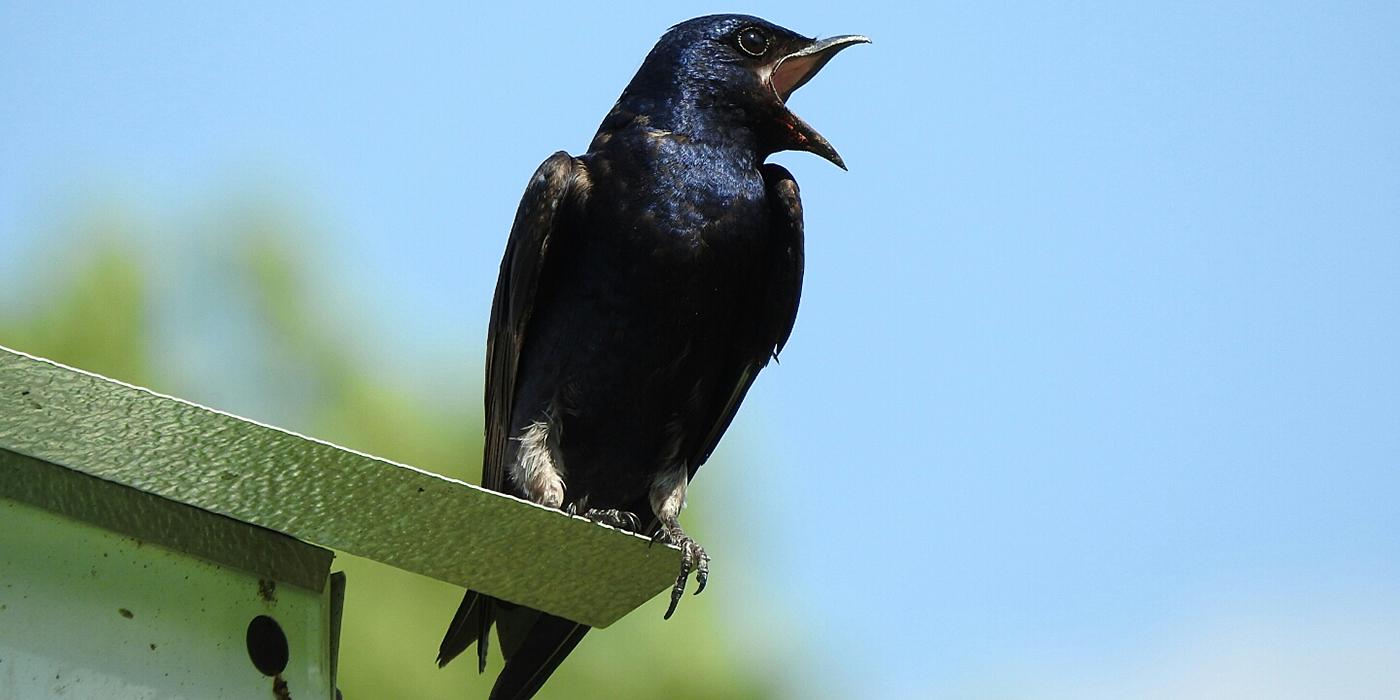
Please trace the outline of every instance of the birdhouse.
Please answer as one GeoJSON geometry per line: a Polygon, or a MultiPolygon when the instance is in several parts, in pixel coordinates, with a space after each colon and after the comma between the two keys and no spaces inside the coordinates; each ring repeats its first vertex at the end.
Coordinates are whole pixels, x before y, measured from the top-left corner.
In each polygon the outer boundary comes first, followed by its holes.
{"type": "Polygon", "coordinates": [[[605,627],[671,585],[680,562],[676,549],[494,492],[0,347],[0,698],[76,697],[81,698],[335,698],[341,609],[348,580],[332,570],[336,551],[354,554],[597,627],[605,627]]]}

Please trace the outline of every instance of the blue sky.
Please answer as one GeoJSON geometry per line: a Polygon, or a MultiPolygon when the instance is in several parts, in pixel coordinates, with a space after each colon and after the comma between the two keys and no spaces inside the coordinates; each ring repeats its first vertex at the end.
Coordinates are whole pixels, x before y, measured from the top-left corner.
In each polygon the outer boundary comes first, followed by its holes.
{"type": "Polygon", "coordinates": [[[808,230],[807,286],[796,330],[781,363],[765,373],[719,456],[726,474],[701,473],[690,506],[733,518],[709,549],[765,595],[731,594],[738,626],[749,610],[777,606],[807,638],[802,695],[901,697],[1309,697],[1344,687],[1365,698],[1400,686],[1400,469],[1400,9],[1389,3],[1002,3],[851,6],[765,2],[742,8],[431,4],[400,7],[167,4],[128,9],[60,3],[0,6],[0,273],[44,248],[43,235],[75,201],[109,198],[138,202],[170,220],[223,192],[262,187],[291,192],[323,232],[312,239],[337,314],[412,368],[477,356],[502,241],[526,177],[553,150],[580,151],[654,39],[674,21],[739,8],[808,34],[865,33],[876,43],[842,53],[791,104],[843,153],[850,173],[803,153],[778,155],[802,183],[808,230]],[[741,479],[748,484],[735,503],[714,502],[741,479]]]}

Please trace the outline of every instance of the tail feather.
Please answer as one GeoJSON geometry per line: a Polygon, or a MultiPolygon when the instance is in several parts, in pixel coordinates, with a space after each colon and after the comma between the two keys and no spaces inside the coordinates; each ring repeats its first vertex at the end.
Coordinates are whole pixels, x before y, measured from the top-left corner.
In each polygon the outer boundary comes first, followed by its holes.
{"type": "Polygon", "coordinates": [[[473,591],[467,591],[462,602],[452,620],[441,644],[437,660],[439,667],[445,666],[474,643],[478,643],[479,672],[485,669],[489,640],[489,630],[494,620],[493,599],[473,591]]]}
{"type": "Polygon", "coordinates": [[[591,627],[525,607],[513,605],[473,591],[468,591],[457,611],[440,646],[437,663],[442,666],[453,660],[473,644],[477,644],[479,671],[485,669],[491,627],[495,625],[506,664],[495,681],[489,700],[527,700],[535,695],[564,659],[579,643],[591,627]]]}
{"type": "Polygon", "coordinates": [[[507,637],[516,642],[508,653],[506,665],[497,678],[490,695],[490,700],[527,700],[535,694],[569,653],[577,646],[590,627],[566,619],[539,612],[524,635],[513,634],[505,628],[511,626],[502,619],[498,628],[504,650],[507,637]]]}

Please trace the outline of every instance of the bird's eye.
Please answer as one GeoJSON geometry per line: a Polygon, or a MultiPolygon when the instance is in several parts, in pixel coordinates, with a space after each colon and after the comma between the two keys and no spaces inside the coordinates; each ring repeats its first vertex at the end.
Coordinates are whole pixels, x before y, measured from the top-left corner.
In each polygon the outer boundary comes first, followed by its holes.
{"type": "Polygon", "coordinates": [[[742,51],[754,57],[760,57],[765,54],[769,47],[769,38],[762,30],[756,27],[748,27],[737,33],[737,44],[742,51]]]}

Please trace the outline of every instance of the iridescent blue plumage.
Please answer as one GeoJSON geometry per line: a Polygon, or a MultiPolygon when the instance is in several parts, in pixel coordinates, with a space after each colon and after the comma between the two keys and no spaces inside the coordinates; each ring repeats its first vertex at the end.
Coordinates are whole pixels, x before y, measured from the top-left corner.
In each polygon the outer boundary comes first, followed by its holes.
{"type": "MultiPolygon", "coordinates": [[[[809,150],[842,165],[831,145],[787,109],[784,100],[841,49],[866,39],[842,36],[817,42],[751,16],[714,15],[678,24],[663,36],[605,119],[585,155],[556,154],[539,167],[521,202],[501,266],[488,341],[484,486],[607,522],[651,532],[682,549],[683,563],[666,617],[670,616],[694,567],[698,593],[707,581],[709,557],[678,525],[687,483],[712,452],[758,372],[785,344],[796,314],[802,279],[802,219],[796,184],[785,169],[762,161],[777,150],[809,150]]],[[[469,592],[443,640],[438,662],[445,663],[475,642],[484,668],[489,630],[495,624],[507,662],[490,697],[528,699],[583,636],[588,627],[469,592]]]]}

